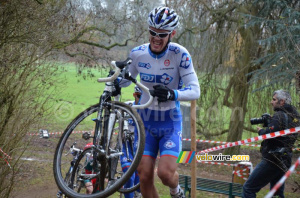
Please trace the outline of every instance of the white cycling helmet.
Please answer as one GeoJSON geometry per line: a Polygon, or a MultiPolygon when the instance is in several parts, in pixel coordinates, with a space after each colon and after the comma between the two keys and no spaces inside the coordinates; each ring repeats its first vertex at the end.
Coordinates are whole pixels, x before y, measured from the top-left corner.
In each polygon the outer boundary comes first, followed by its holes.
{"type": "Polygon", "coordinates": [[[179,17],[175,11],[174,10],[167,7],[157,7],[150,12],[148,18],[148,22],[149,26],[150,26],[157,29],[167,30],[172,31],[178,26],[179,22],[179,17]]]}

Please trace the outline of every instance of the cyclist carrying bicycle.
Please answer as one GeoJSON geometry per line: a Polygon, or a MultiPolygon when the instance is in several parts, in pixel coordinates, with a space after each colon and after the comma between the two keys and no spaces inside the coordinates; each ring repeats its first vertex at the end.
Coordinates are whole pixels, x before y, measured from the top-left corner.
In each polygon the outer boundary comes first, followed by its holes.
{"type": "MultiPolygon", "coordinates": [[[[179,23],[179,17],[175,11],[167,7],[157,7],[150,12],[148,17],[149,33],[149,43],[144,44],[133,49],[130,54],[133,63],[129,67],[129,71],[134,79],[140,73],[141,83],[149,88],[152,96],[156,97],[153,102],[147,109],[139,110],[142,119],[145,127],[146,137],[146,142],[143,156],[138,168],[138,172],[140,179],[140,186],[143,197],[149,197],[154,198],[159,196],[154,185],[154,171],[156,158],[159,150],[161,157],[158,164],[158,171],[157,173],[163,184],[170,188],[171,197],[184,197],[183,190],[179,187],[176,161],[181,150],[181,125],[182,117],[180,111],[180,105],[179,101],[188,101],[200,98],[200,88],[197,76],[194,70],[192,60],[190,55],[186,48],[176,43],[170,42],[176,33],[176,28],[179,23]]],[[[149,94],[142,94],[140,102],[143,105],[149,98],[149,94]]],[[[120,84],[122,87],[130,85],[126,80],[122,80],[120,84]]]]}

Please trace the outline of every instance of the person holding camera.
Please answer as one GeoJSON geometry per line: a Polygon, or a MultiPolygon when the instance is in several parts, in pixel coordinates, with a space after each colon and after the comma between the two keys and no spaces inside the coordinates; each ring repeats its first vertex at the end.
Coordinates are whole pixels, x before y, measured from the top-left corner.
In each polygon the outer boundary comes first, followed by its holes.
{"type": "MultiPolygon", "coordinates": [[[[298,134],[293,134],[270,139],[264,140],[261,145],[262,160],[255,168],[244,185],[243,188],[243,198],[249,198],[256,197],[256,193],[260,191],[260,189],[270,183],[270,189],[274,188],[273,187],[289,169],[291,165],[292,155],[292,149],[295,142],[298,134]]],[[[262,135],[286,129],[293,128],[300,126],[300,116],[295,107],[291,105],[291,98],[290,94],[286,91],[282,90],[278,90],[273,93],[271,104],[275,113],[272,117],[266,113],[260,118],[251,119],[251,124],[256,124],[263,123],[265,128],[257,127],[258,134],[262,135]]],[[[284,183],[278,190],[275,194],[275,196],[284,197],[284,183]]]]}

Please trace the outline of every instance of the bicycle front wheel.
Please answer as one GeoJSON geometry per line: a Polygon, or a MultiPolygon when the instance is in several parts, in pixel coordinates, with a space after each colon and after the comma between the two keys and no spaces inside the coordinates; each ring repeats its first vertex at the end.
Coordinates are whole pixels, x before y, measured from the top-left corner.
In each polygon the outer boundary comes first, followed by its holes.
{"type": "Polygon", "coordinates": [[[120,102],[115,101],[107,102],[103,105],[103,111],[99,112],[99,104],[94,105],[79,114],[68,126],[60,139],[55,152],[53,167],[55,180],[60,190],[69,197],[81,198],[88,197],[95,198],[106,197],[118,191],[126,182],[135,171],[141,159],[143,153],[145,141],[145,135],[143,123],[138,113],[130,106],[120,102]],[[120,159],[125,153],[123,148],[127,129],[125,123],[129,121],[135,127],[134,134],[134,152],[131,158],[128,158],[129,165],[125,174],[122,170],[122,165],[120,159]],[[69,164],[71,160],[70,155],[64,155],[69,151],[70,147],[76,141],[76,147],[86,151],[86,145],[90,144],[89,152],[83,152],[75,164],[73,172],[72,183],[75,186],[69,185],[64,181],[64,177],[69,168],[69,164]],[[97,118],[99,114],[105,118],[96,130],[101,132],[99,145],[94,145],[91,143],[94,137],[95,123],[94,118],[97,118]],[[92,162],[93,174],[88,175],[77,169],[85,167],[84,160],[87,160],[87,154],[92,156],[92,162]],[[94,181],[94,190],[92,194],[85,194],[85,190],[78,191],[78,186],[84,188],[83,182],[90,179],[94,181]],[[114,119],[111,119],[113,113],[115,115],[114,119]],[[92,134],[87,136],[86,137],[87,132],[92,134]],[[107,128],[111,129],[110,133],[107,128]],[[85,134],[84,139],[82,134],[85,134]]]}

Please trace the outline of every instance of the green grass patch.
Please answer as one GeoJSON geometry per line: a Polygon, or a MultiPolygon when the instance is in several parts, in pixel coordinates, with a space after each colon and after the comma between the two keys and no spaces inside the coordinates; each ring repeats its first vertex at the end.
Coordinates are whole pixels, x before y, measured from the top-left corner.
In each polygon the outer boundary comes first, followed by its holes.
{"type": "MultiPolygon", "coordinates": [[[[101,94],[102,94],[105,87],[105,83],[101,83],[97,82],[97,78],[106,77],[108,74],[108,70],[102,69],[90,69],[79,72],[78,67],[74,64],[68,63],[70,64],[63,64],[58,66],[58,71],[57,75],[52,78],[54,83],[53,88],[55,93],[52,97],[52,101],[47,113],[50,115],[45,124],[48,130],[53,131],[60,131],[66,128],[66,127],[78,114],[86,109],[92,105],[98,103],[101,94]]],[[[121,101],[133,100],[132,94],[134,90],[134,84],[129,85],[131,86],[122,89],[121,101]]],[[[53,92],[53,90],[49,90],[49,92],[53,92]]]]}

